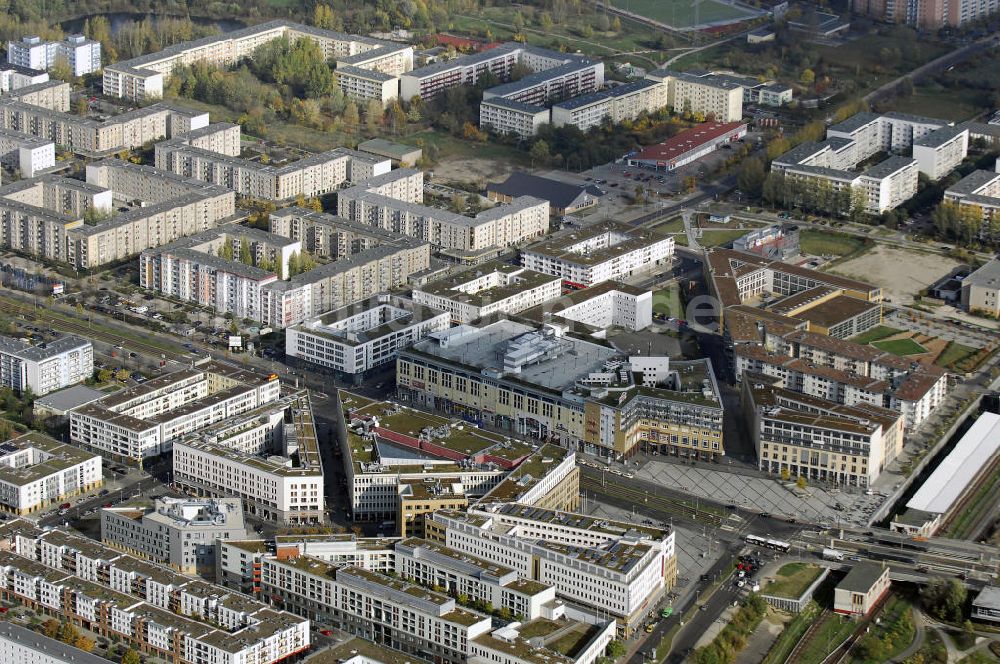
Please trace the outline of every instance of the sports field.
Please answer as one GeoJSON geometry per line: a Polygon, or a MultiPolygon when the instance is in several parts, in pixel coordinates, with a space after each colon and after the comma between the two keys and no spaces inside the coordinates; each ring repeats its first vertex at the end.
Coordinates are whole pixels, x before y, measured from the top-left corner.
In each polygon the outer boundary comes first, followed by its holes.
{"type": "Polygon", "coordinates": [[[715,0],[702,0],[696,4],[696,0],[614,0],[613,5],[619,8],[680,29],[702,24],[726,21],[736,21],[753,16],[750,12],[739,7],[715,0]]]}

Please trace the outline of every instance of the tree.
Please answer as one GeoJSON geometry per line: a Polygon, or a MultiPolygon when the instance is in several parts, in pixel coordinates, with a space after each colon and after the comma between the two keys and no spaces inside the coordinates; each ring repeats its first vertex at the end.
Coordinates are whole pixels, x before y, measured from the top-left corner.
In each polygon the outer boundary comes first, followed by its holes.
{"type": "Polygon", "coordinates": [[[343,122],[350,132],[356,131],[360,123],[359,111],[356,103],[352,100],[348,100],[345,106],[343,116],[343,122]]]}
{"type": "Polygon", "coordinates": [[[133,649],[129,649],[121,656],[120,664],[142,664],[140,656],[138,652],[133,649]]]}
{"type": "Polygon", "coordinates": [[[464,212],[466,204],[466,200],[465,196],[459,193],[455,193],[452,197],[450,206],[452,211],[460,214],[464,212]]]}
{"type": "Polygon", "coordinates": [[[126,382],[131,375],[130,371],[126,369],[120,369],[115,375],[116,379],[121,382],[126,382]]]}
{"type": "Polygon", "coordinates": [[[73,644],[76,648],[80,649],[86,652],[90,652],[94,649],[95,644],[94,640],[84,635],[79,635],[76,639],[73,644]]]}
{"type": "Polygon", "coordinates": [[[232,244],[227,238],[219,247],[217,253],[219,257],[229,261],[233,260],[234,254],[232,244]]]}
{"type": "Polygon", "coordinates": [[[74,77],[74,73],[66,56],[62,55],[58,55],[49,69],[50,78],[70,82],[74,77]]]}
{"type": "Polygon", "coordinates": [[[737,180],[739,189],[750,199],[757,199],[761,197],[766,176],[763,162],[759,158],[753,157],[744,161],[739,172],[737,180]]]}
{"type": "Polygon", "coordinates": [[[71,623],[67,622],[60,627],[58,639],[65,643],[70,644],[74,643],[79,636],[78,630],[71,623]]]}
{"type": "Polygon", "coordinates": [[[803,475],[799,475],[796,481],[796,484],[799,489],[805,489],[807,485],[807,478],[803,475]]]}
{"type": "Polygon", "coordinates": [[[542,12],[539,18],[539,24],[543,31],[548,32],[553,28],[554,22],[552,16],[547,12],[542,12]]]}
{"type": "Polygon", "coordinates": [[[333,9],[327,5],[317,4],[314,11],[313,24],[317,27],[324,29],[334,29],[335,19],[333,9]]]}
{"type": "Polygon", "coordinates": [[[298,252],[292,252],[289,257],[288,262],[288,267],[289,277],[294,276],[300,273],[300,260],[298,252]]]}
{"type": "Polygon", "coordinates": [[[86,96],[80,95],[74,103],[74,111],[77,115],[82,116],[86,116],[88,112],[89,108],[88,102],[86,96]]]}
{"type": "Polygon", "coordinates": [[[544,166],[548,164],[551,157],[548,143],[540,138],[532,146],[529,152],[530,159],[533,167],[536,163],[540,166],[544,166]]]}
{"type": "Polygon", "coordinates": [[[241,236],[240,240],[239,259],[240,262],[246,265],[253,265],[253,259],[249,242],[246,236],[241,236]]]}
{"type": "Polygon", "coordinates": [[[367,105],[365,116],[366,127],[370,133],[374,133],[378,128],[383,116],[383,108],[381,102],[376,99],[370,99],[367,105]]]}
{"type": "Polygon", "coordinates": [[[815,72],[811,69],[807,68],[802,71],[799,80],[801,84],[808,85],[812,85],[815,81],[815,72]]]}
{"type": "Polygon", "coordinates": [[[608,643],[605,652],[608,657],[616,660],[624,656],[627,651],[624,644],[621,640],[615,639],[608,643]]]}
{"type": "Polygon", "coordinates": [[[780,476],[782,480],[786,481],[790,479],[790,472],[788,468],[786,467],[782,467],[780,472],[780,476]]]}
{"type": "Polygon", "coordinates": [[[622,25],[619,17],[615,16],[612,22],[611,26],[611,30],[616,33],[620,33],[622,29],[622,25]]]}
{"type": "Polygon", "coordinates": [[[102,369],[98,371],[97,378],[98,382],[104,383],[110,381],[113,377],[113,372],[108,369],[102,369]]]}
{"type": "Polygon", "coordinates": [[[928,612],[942,620],[956,623],[962,620],[964,608],[967,597],[967,592],[963,584],[957,578],[933,578],[921,589],[921,600],[928,612]]]}
{"type": "MultiPolygon", "coordinates": [[[[46,620],[42,627],[42,633],[46,636],[54,639],[58,637],[61,627],[60,621],[53,618],[46,620]]],[[[12,410],[8,408],[7,410],[12,410]]]]}

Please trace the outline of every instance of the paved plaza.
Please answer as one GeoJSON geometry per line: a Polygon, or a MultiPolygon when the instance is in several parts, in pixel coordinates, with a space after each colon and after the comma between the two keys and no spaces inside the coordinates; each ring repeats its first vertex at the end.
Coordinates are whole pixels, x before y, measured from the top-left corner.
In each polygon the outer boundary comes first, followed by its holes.
{"type": "Polygon", "coordinates": [[[635,473],[637,477],[696,496],[710,499],[728,505],[735,505],[742,509],[831,526],[844,525],[866,526],[875,510],[886,499],[878,495],[869,496],[857,489],[845,490],[816,486],[800,489],[793,483],[713,469],[650,460],[635,473]]]}

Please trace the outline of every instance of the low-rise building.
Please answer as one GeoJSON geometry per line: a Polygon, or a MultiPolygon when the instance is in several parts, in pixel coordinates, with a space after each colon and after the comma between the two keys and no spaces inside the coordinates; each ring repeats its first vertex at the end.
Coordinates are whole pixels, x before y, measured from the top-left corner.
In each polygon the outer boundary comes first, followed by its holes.
{"type": "Polygon", "coordinates": [[[596,206],[603,193],[599,188],[593,185],[584,186],[571,184],[549,178],[516,171],[501,183],[491,183],[487,185],[487,197],[491,200],[503,203],[512,203],[517,197],[528,196],[549,201],[550,213],[560,217],[596,206]]]}
{"type": "Polygon", "coordinates": [[[591,287],[606,281],[623,280],[632,276],[654,271],[670,263],[674,253],[675,242],[673,237],[618,222],[600,222],[581,229],[571,229],[524,248],[521,252],[521,261],[525,268],[561,277],[568,285],[579,287],[591,287]]]}
{"type": "Polygon", "coordinates": [[[399,350],[408,347],[431,332],[447,329],[451,324],[451,315],[447,312],[423,306],[403,298],[387,295],[380,295],[365,301],[338,309],[287,329],[285,348],[287,356],[334,370],[339,374],[359,380],[368,372],[395,360],[399,350]]]}
{"type": "Polygon", "coordinates": [[[496,313],[516,313],[559,297],[562,291],[562,283],[559,277],[503,262],[497,261],[415,288],[412,295],[415,303],[451,314],[452,321],[459,323],[468,323],[496,313]]]}
{"type": "Polygon", "coordinates": [[[138,557],[167,565],[184,574],[214,575],[217,540],[242,540],[247,538],[248,532],[244,521],[241,501],[235,498],[215,499],[197,499],[161,497],[150,501],[135,501],[124,505],[102,508],[101,513],[101,541],[138,557]]]}
{"type": "Polygon", "coordinates": [[[605,281],[596,286],[574,291],[557,299],[519,313],[516,318],[531,321],[537,324],[556,323],[574,331],[602,338],[610,327],[615,327],[639,331],[652,324],[652,291],[626,285],[622,283],[605,281]]]}
{"type": "Polygon", "coordinates": [[[972,602],[972,612],[971,617],[976,620],[982,620],[992,622],[1000,622],[1000,588],[993,585],[985,585],[972,602]]]}
{"type": "Polygon", "coordinates": [[[855,617],[867,616],[887,594],[890,588],[889,567],[876,563],[861,561],[855,563],[844,579],[834,589],[834,612],[855,617]]]}
{"type": "Polygon", "coordinates": [[[358,150],[392,160],[393,166],[406,168],[415,167],[422,156],[422,148],[389,141],[381,138],[375,138],[358,143],[358,150]]]}
{"type": "Polygon", "coordinates": [[[627,163],[632,166],[648,168],[659,171],[673,171],[713,152],[722,146],[737,141],[746,135],[747,125],[739,121],[732,122],[708,122],[683,131],[663,142],[643,149],[627,157],[627,163]]]}
{"type": "Polygon", "coordinates": [[[995,317],[1000,317],[1000,259],[992,259],[964,279],[962,283],[961,296],[962,307],[968,311],[988,314],[995,317]]]}
{"type": "Polygon", "coordinates": [[[92,377],[94,368],[92,344],[89,340],[71,335],[66,335],[53,340],[32,345],[22,339],[11,337],[0,337],[0,385],[20,393],[30,392],[39,396],[82,382],[92,377]]]}
{"type": "Polygon", "coordinates": [[[32,432],[18,436],[0,445],[0,508],[15,514],[29,514],[62,502],[79,494],[98,488],[103,484],[101,457],[60,442],[39,433],[32,432]]]}

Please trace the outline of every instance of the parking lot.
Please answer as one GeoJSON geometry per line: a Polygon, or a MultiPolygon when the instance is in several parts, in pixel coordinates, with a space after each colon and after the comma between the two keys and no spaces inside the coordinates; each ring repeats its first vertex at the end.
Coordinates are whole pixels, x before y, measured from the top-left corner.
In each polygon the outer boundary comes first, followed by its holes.
{"type": "Polygon", "coordinates": [[[808,485],[805,489],[798,489],[794,483],[712,469],[701,466],[696,467],[653,460],[646,463],[635,472],[638,477],[701,497],[748,510],[779,517],[792,518],[830,526],[851,524],[860,527],[866,526],[871,516],[886,498],[877,494],[867,495],[857,487],[850,490],[808,485]]]}

